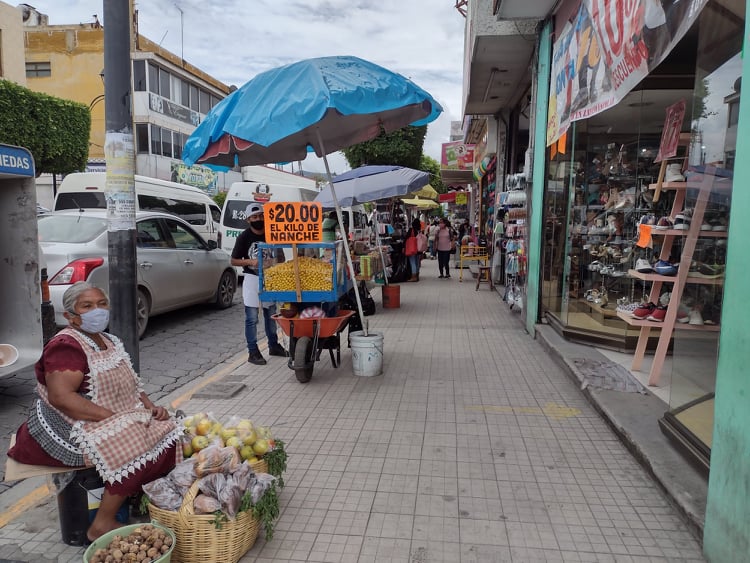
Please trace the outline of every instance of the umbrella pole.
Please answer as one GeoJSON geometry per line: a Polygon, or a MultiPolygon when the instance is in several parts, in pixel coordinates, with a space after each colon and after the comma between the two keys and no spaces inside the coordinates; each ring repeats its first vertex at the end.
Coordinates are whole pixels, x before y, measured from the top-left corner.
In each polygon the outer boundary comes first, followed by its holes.
{"type": "Polygon", "coordinates": [[[375,236],[376,242],[381,259],[382,269],[383,274],[384,278],[384,285],[387,286],[388,284],[388,280],[387,269],[384,256],[382,249],[382,245],[379,234],[379,224],[377,218],[377,207],[374,212],[373,218],[373,222],[375,230],[375,236]]]}
{"type": "Polygon", "coordinates": [[[353,284],[356,303],[359,315],[362,322],[364,336],[368,336],[368,321],[364,315],[358,286],[356,282],[356,276],[349,247],[349,242],[348,233],[344,227],[344,222],[342,212],[336,195],[332,176],[321,136],[318,128],[316,126],[316,133],[318,140],[327,176],[331,190],[331,195],[333,200],[338,222],[344,231],[344,249],[351,280],[353,284]]]}

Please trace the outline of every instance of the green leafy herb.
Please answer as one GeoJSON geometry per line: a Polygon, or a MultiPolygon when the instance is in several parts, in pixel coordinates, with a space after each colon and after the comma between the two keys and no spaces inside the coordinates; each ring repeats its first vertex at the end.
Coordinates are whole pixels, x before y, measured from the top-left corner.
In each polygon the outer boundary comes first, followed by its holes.
{"type": "Polygon", "coordinates": [[[146,494],[142,494],[140,500],[139,504],[139,508],[140,514],[147,514],[148,512],[148,505],[150,504],[150,500],[148,496],[146,494]]]}
{"type": "Polygon", "coordinates": [[[252,514],[264,527],[266,535],[266,541],[272,540],[274,532],[275,522],[280,513],[278,494],[275,481],[268,490],[267,489],[263,495],[252,508],[252,514]]]}
{"type": "Polygon", "coordinates": [[[287,469],[287,454],[285,450],[285,443],[281,440],[276,440],[274,449],[267,453],[263,458],[268,464],[270,474],[277,478],[278,485],[282,489],[285,485],[282,473],[287,469]]]}
{"type": "Polygon", "coordinates": [[[214,518],[209,522],[215,525],[216,530],[221,530],[224,523],[228,522],[228,518],[226,514],[221,510],[213,511],[214,518]]]}

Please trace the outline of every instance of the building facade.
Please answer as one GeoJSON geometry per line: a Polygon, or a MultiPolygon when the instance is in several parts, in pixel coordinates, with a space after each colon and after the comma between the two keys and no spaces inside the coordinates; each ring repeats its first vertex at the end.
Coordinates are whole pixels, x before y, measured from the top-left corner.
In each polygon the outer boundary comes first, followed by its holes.
{"type": "MultiPolygon", "coordinates": [[[[203,189],[210,195],[227,190],[231,183],[243,180],[239,171],[217,172],[202,166],[186,167],[181,160],[181,152],[186,139],[210,110],[230,92],[231,88],[137,33],[137,11],[131,51],[133,104],[133,129],[136,145],[136,174],[188,184],[203,189]]],[[[105,108],[103,75],[104,57],[104,29],[97,20],[85,24],[63,25],[49,25],[46,16],[33,14],[23,26],[26,84],[30,89],[82,103],[89,107],[92,117],[88,171],[104,171],[105,108]]]]}
{"type": "Polygon", "coordinates": [[[741,124],[750,122],[748,103],[742,104],[747,2],[740,0],[601,2],[594,0],[463,2],[467,18],[464,96],[468,127],[464,128],[465,140],[478,143],[475,122],[498,123],[494,192],[478,196],[478,215],[490,209],[509,226],[514,215],[523,215],[526,232],[523,276],[526,326],[531,334],[543,319],[568,339],[631,355],[630,367],[666,404],[658,425],[688,462],[702,469],[709,483],[703,546],[708,560],[743,561],[750,548],[750,517],[745,484],[750,476],[750,441],[745,430],[749,412],[747,387],[748,335],[742,285],[746,269],[744,206],[750,204],[740,187],[750,171],[742,154],[749,148],[741,124]],[[519,32],[532,26],[534,39],[531,57],[515,51],[506,37],[491,37],[501,22],[518,24],[519,32]],[[529,106],[503,93],[503,77],[513,73],[504,63],[508,57],[526,60],[525,81],[512,83],[512,90],[530,96],[529,106]],[[517,176],[523,180],[523,205],[508,205],[508,193],[518,187],[517,176]]]}

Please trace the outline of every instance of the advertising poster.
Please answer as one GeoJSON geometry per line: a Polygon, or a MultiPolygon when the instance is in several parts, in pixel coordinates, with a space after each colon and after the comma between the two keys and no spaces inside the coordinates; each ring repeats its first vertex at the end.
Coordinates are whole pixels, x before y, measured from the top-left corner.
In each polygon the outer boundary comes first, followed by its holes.
{"type": "Polygon", "coordinates": [[[583,0],[579,10],[560,32],[553,48],[547,132],[547,145],[554,143],[570,126],[571,122],[593,116],[615,105],[653,69],[661,63],[698,17],[708,0],[583,0]]]}
{"type": "Polygon", "coordinates": [[[465,170],[470,171],[473,169],[475,149],[475,145],[471,144],[467,144],[459,142],[442,143],[441,165],[441,169],[450,170],[465,170]]]}
{"type": "Polygon", "coordinates": [[[658,154],[654,162],[660,162],[665,159],[673,157],[677,154],[677,149],[681,130],[686,110],[686,101],[682,99],[667,108],[665,122],[663,129],[658,154]]]}
{"type": "Polygon", "coordinates": [[[121,133],[107,131],[105,139],[105,145],[104,149],[107,169],[105,191],[107,205],[108,231],[135,230],[135,183],[134,178],[135,160],[134,137],[132,133],[121,133]]]}

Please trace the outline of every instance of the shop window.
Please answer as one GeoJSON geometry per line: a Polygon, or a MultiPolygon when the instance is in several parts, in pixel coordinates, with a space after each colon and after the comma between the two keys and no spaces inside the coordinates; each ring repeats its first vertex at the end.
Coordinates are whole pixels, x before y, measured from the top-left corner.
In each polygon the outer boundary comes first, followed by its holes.
{"type": "Polygon", "coordinates": [[[205,114],[209,112],[211,108],[210,103],[210,97],[209,93],[203,90],[200,90],[199,95],[199,112],[205,114]]]}
{"type": "Polygon", "coordinates": [[[51,63],[47,61],[48,62],[26,62],[26,78],[45,77],[51,77],[51,63]]]}
{"type": "Polygon", "coordinates": [[[151,124],[151,154],[158,155],[162,154],[161,151],[161,127],[151,124]]]}
{"type": "Polygon", "coordinates": [[[169,72],[165,70],[160,68],[159,71],[159,94],[165,98],[170,99],[170,86],[171,76],[169,72]]]}
{"type": "Polygon", "coordinates": [[[133,60],[133,85],[134,91],[146,91],[146,62],[143,60],[133,60]]]}
{"type": "Polygon", "coordinates": [[[155,65],[149,61],[148,66],[148,91],[158,94],[159,92],[159,68],[155,65]]]}
{"type": "Polygon", "coordinates": [[[149,153],[148,124],[138,123],[135,125],[136,139],[136,149],[137,153],[141,154],[145,153],[149,153]]]}

